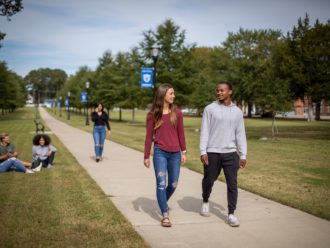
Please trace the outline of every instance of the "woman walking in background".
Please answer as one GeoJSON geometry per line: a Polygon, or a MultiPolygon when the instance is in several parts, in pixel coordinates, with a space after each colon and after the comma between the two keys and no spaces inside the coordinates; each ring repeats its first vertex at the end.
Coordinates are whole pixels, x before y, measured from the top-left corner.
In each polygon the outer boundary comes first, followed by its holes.
{"type": "Polygon", "coordinates": [[[102,158],[103,151],[105,138],[106,138],[106,128],[108,131],[110,136],[111,132],[111,131],[109,123],[109,119],[108,114],[104,111],[103,106],[101,103],[96,103],[95,106],[95,111],[91,113],[91,118],[94,123],[93,134],[95,148],[95,152],[96,162],[98,162],[103,159],[102,158]]]}
{"type": "Polygon", "coordinates": [[[183,116],[181,111],[173,104],[175,96],[173,87],[168,84],[161,84],[157,90],[151,110],[147,115],[146,135],[144,153],[144,164],[148,169],[150,166],[150,153],[152,142],[154,142],[153,162],[155,171],[157,200],[163,217],[160,224],[165,227],[171,227],[171,223],[169,219],[169,213],[167,203],[177,187],[180,171],[181,161],[184,165],[187,159],[185,138],[183,124],[183,116]],[[168,183],[165,182],[168,177],[168,183]]]}

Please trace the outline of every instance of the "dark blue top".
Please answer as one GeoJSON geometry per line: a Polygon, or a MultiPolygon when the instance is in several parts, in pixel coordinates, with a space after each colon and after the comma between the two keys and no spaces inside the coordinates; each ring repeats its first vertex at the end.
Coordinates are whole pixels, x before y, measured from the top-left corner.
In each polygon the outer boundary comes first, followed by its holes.
{"type": "Polygon", "coordinates": [[[112,130],[110,129],[109,120],[108,114],[104,111],[103,110],[101,115],[97,115],[99,114],[95,112],[92,112],[91,116],[93,123],[94,121],[94,126],[106,126],[108,130],[112,130]]]}

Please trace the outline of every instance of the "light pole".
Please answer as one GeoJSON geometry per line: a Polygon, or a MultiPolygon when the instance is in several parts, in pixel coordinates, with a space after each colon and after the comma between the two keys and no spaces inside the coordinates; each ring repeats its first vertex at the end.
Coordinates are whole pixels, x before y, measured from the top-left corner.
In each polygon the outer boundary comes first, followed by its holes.
{"type": "Polygon", "coordinates": [[[38,91],[37,90],[33,91],[35,92],[35,102],[36,110],[35,115],[36,113],[35,118],[36,119],[38,119],[38,91]]]}
{"type": "Polygon", "coordinates": [[[88,103],[89,93],[88,91],[90,86],[90,82],[88,81],[85,83],[86,87],[86,94],[87,92],[86,101],[86,126],[90,125],[89,124],[89,120],[88,109],[88,103]]]}
{"type": "Polygon", "coordinates": [[[68,114],[67,119],[70,120],[70,97],[71,93],[69,90],[67,94],[68,98],[68,114]]]}
{"type": "Polygon", "coordinates": [[[153,76],[153,96],[155,97],[156,92],[157,70],[157,66],[156,68],[159,52],[159,45],[158,47],[157,43],[154,43],[152,47],[152,51],[153,67],[154,71],[153,76]]]}
{"type": "Polygon", "coordinates": [[[62,96],[59,96],[59,117],[63,116],[61,114],[61,106],[62,96]]]}
{"type": "Polygon", "coordinates": [[[56,116],[57,114],[56,110],[57,106],[57,98],[55,98],[54,110],[55,114],[56,116]]]}

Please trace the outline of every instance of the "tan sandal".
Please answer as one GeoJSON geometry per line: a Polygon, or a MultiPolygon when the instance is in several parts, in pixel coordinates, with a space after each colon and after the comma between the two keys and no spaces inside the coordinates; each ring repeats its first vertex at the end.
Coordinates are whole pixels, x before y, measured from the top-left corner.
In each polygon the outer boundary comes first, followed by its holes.
{"type": "Polygon", "coordinates": [[[171,223],[169,219],[169,217],[163,217],[161,221],[161,226],[166,227],[171,227],[171,223]]]}

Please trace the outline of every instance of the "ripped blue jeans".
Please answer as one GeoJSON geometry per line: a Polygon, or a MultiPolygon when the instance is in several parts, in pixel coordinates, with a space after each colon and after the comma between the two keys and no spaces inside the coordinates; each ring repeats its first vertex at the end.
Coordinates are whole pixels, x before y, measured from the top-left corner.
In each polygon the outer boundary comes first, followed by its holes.
{"type": "Polygon", "coordinates": [[[181,156],[181,151],[175,152],[167,152],[161,149],[155,145],[154,148],[153,161],[156,179],[156,187],[157,199],[161,212],[163,216],[168,216],[168,207],[167,202],[170,198],[174,192],[177,186],[180,172],[181,156]],[[168,183],[165,182],[168,180],[168,183]]]}
{"type": "Polygon", "coordinates": [[[102,156],[104,144],[106,136],[106,128],[105,126],[101,126],[97,125],[98,126],[94,126],[93,130],[93,134],[95,149],[95,153],[96,157],[100,157],[102,156]]]}

